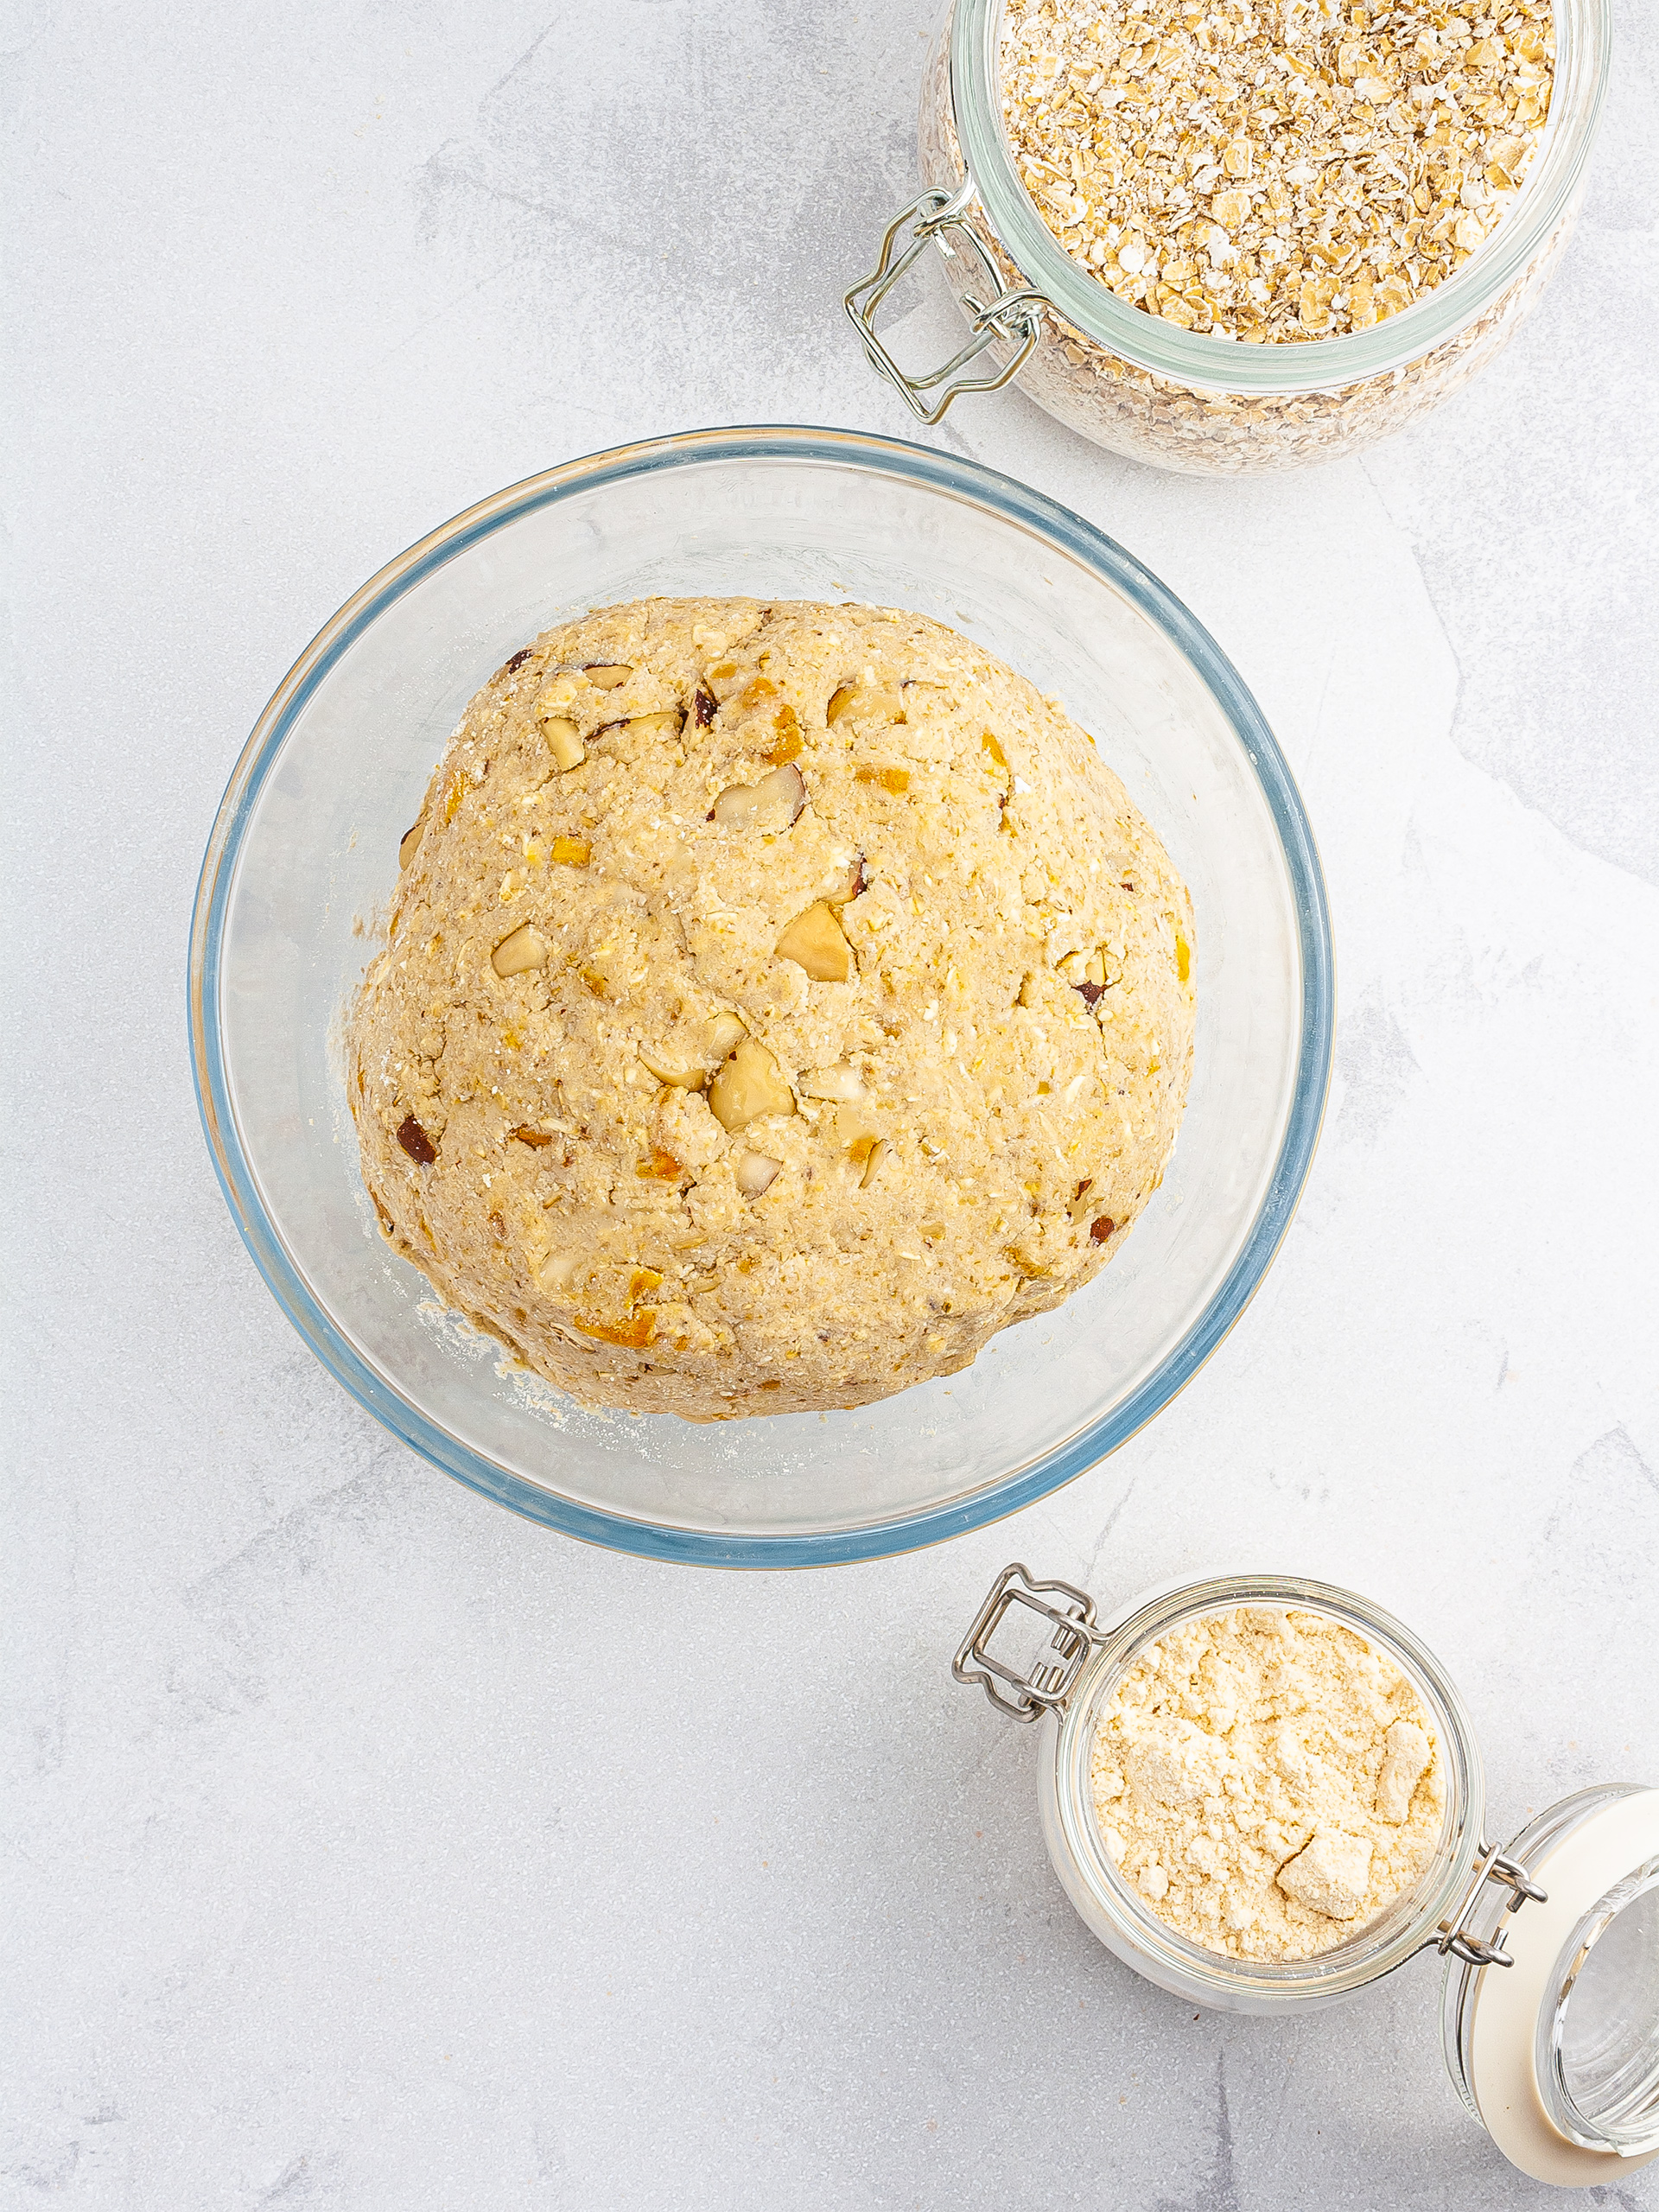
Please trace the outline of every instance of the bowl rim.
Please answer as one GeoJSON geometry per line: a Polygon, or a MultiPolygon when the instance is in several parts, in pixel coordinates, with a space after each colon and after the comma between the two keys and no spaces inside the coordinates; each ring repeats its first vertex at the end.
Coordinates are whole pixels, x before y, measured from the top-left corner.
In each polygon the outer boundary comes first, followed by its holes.
{"type": "Polygon", "coordinates": [[[359,1404],[421,1455],[470,1488],[541,1525],[600,1546],[664,1561],[760,1569],[848,1564],[920,1549],[1002,1519],[1082,1475],[1135,1435],[1192,1379],[1236,1323],[1276,1255],[1301,1196],[1317,1143],[1330,1081],[1334,1020],[1334,955],[1323,874],[1311,826],[1287,762],[1251,693],[1206,630],[1156,576],[1099,529],[1044,494],[976,461],[873,433],[805,426],[710,428],[634,442],[569,461],[499,491],[442,524],[382,567],[328,620],[288,671],[253,727],[231,774],[206,848],[192,916],[188,986],[193,1078],[209,1154],[235,1225],[267,1286],[309,1349],[359,1404]],[[977,501],[1046,539],[1108,580],[1174,643],[1220,706],[1256,776],[1273,818],[1291,880],[1301,955],[1301,1012],[1296,1077],[1278,1160],[1254,1223],[1232,1265],[1193,1324],[1125,1402],[1063,1446],[955,1503],[834,1531],[745,1535],[654,1523],[584,1503],[532,1484],[460,1442],[385,1379],[336,1328],[294,1264],[264,1209],[234,1123],[219,1019],[218,986],[228,905],[252,810],[299,713],[337,662],[386,607],[451,558],[525,513],[600,486],[681,466],[781,458],[861,467],[977,501]]]}

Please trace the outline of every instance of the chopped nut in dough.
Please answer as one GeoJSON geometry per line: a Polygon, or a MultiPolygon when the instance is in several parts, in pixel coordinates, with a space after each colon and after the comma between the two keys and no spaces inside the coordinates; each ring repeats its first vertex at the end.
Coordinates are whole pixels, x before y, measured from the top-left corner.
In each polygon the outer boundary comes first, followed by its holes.
{"type": "Polygon", "coordinates": [[[639,1057],[642,1064],[662,1082],[671,1086],[699,1090],[707,1082],[709,1071],[701,1062],[681,1058],[670,1046],[658,1046],[639,1050],[639,1057]]]}
{"type": "Polygon", "coordinates": [[[781,1162],[758,1153],[744,1151],[735,1154],[734,1164],[734,1179],[739,1190],[747,1197],[757,1197],[765,1193],[780,1171],[781,1162]]]}
{"type": "Polygon", "coordinates": [[[798,1078],[797,1088],[802,1096],[817,1100],[851,1102],[864,1096],[863,1085],[856,1070],[844,1063],[835,1066],[813,1070],[798,1078]]]}
{"type": "Polygon", "coordinates": [[[709,1036],[709,1049],[710,1064],[716,1065],[728,1056],[747,1033],[741,1019],[734,1014],[727,1011],[716,1016],[711,1023],[709,1036]]]}
{"type": "Polygon", "coordinates": [[[712,817],[725,828],[779,830],[791,826],[798,817],[804,804],[804,788],[800,772],[792,764],[779,767],[753,785],[734,785],[722,791],[715,803],[712,817]]]}
{"type": "Polygon", "coordinates": [[[901,691],[886,685],[848,683],[837,688],[827,703],[826,721],[831,728],[846,719],[855,721],[893,721],[902,718],[906,708],[901,691]]]}
{"type": "Polygon", "coordinates": [[[791,1115],[796,1111],[793,1093],[779,1073],[774,1056],[757,1040],[746,1037],[720,1069],[709,1086],[709,1103],[714,1115],[728,1135],[734,1134],[759,1118],[791,1115]]]}
{"type": "Polygon", "coordinates": [[[680,710],[660,710],[624,718],[614,722],[602,724],[594,734],[602,735],[618,729],[626,729],[632,739],[671,738],[677,735],[684,718],[680,710]]]}
{"type": "Polygon", "coordinates": [[[561,772],[566,772],[582,765],[586,758],[586,749],[574,721],[564,716],[555,715],[543,717],[541,721],[542,731],[556,766],[561,772]]]}
{"type": "Polygon", "coordinates": [[[491,963],[496,974],[504,979],[544,966],[548,957],[548,946],[533,925],[526,923],[512,932],[495,947],[491,956],[491,963]]]}
{"type": "Polygon", "coordinates": [[[815,981],[846,982],[852,969],[852,953],[835,909],[828,901],[820,900],[798,916],[777,940],[778,955],[798,964],[815,981]]]}

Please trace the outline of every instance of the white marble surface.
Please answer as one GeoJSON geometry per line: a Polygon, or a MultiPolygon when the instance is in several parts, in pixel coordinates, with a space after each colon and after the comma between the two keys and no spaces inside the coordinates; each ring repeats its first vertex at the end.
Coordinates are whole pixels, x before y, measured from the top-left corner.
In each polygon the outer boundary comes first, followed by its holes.
{"type": "MultiPolygon", "coordinates": [[[[1658,1778],[1659,1403],[1656,1399],[1659,910],[1651,15],[1630,0],[1609,123],[1577,239],[1537,319],[1472,392],[1373,456],[1292,479],[1230,487],[1154,476],[1073,442],[1018,397],[961,405],[938,436],[1076,505],[1166,576],[1232,652],[1285,741],[1320,833],[1341,948],[1338,1082],[1306,1204],[1262,1294],[1198,1381],[1116,1459],[1016,1521],[921,1557],[808,1578],[700,1575],[582,1550],[478,1501],[394,1444],[313,1363],[257,1281],[215,1191],[193,1107],[182,1012],[186,925],[200,848],[244,734],[295,652],[380,562],[474,497],[575,452],[706,422],[791,419],[911,430],[849,343],[836,298],[911,184],[924,0],[617,0],[194,8],[24,1],[10,29],[9,942],[15,1070],[8,1115],[7,1988],[0,2206],[190,2212],[247,2208],[1113,2206],[1116,2212],[1541,2205],[1459,2108],[1437,2052],[1437,1974],[1422,1961],[1341,2012],[1299,2025],[1193,2016],[1099,1951],[1063,1901],[1038,1840],[1030,1740],[948,1681],[948,1655],[992,1570],[1012,1555],[1116,1598],[1187,1566],[1231,1557],[1323,1571],[1402,1612],[1452,1667],[1480,1727],[1496,1827],[1599,1777],[1658,1778]]],[[[906,335],[925,348],[950,327],[925,302],[906,335]]],[[[1659,2206],[1654,2171],[1601,2200],[1659,2206]]]]}

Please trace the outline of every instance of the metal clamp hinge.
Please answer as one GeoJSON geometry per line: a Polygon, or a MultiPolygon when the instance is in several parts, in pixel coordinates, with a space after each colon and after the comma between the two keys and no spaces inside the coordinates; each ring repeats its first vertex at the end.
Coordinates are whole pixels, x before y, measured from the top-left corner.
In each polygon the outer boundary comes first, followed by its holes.
{"type": "Polygon", "coordinates": [[[1012,1563],[1000,1573],[952,1661],[952,1675],[962,1683],[981,1682],[992,1703],[1020,1721],[1033,1721],[1041,1712],[1062,1710],[1093,1646],[1100,1640],[1094,1627],[1095,1603],[1084,1592],[1065,1581],[1035,1581],[1022,1564],[1012,1563]],[[994,1656],[988,1646],[1011,1608],[1018,1605],[1052,1625],[1052,1632],[1039,1656],[1020,1671],[994,1656]]]}
{"type": "Polygon", "coordinates": [[[844,294],[844,306],[873,365],[891,381],[917,418],[928,424],[938,423],[956,397],[965,392],[996,391],[1015,377],[1039,340],[1045,295],[1028,289],[1005,290],[983,245],[964,217],[976,195],[970,177],[953,194],[937,188],[925,192],[893,219],[885,234],[877,267],[844,294]],[[883,301],[932,240],[954,259],[962,250],[950,245],[948,233],[957,232],[987,280],[983,289],[994,295],[984,302],[964,290],[960,296],[972,316],[970,340],[943,366],[925,375],[912,376],[901,368],[876,334],[874,320],[883,301]],[[983,377],[964,377],[958,373],[1000,340],[1017,343],[1017,350],[1006,364],[983,377]],[[898,251],[899,236],[908,224],[914,233],[902,251],[898,251]]]}
{"type": "Polygon", "coordinates": [[[1503,1945],[1501,1925],[1489,1942],[1467,1934],[1466,1925],[1489,1881],[1507,1886],[1511,1893],[1506,1913],[1511,1916],[1526,1901],[1546,1903],[1547,1892],[1534,1884],[1520,1865],[1483,1841],[1479,1845],[1471,1881],[1458,1910],[1440,1924],[1439,1932],[1429,1941],[1442,1955],[1450,1955],[1471,1966],[1511,1966],[1514,1959],[1503,1945]]]}

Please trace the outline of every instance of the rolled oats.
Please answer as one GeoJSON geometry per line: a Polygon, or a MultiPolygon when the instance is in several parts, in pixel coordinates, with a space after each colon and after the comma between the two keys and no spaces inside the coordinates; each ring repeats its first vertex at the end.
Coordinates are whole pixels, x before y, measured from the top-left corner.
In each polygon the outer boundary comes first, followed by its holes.
{"type": "MultiPolygon", "coordinates": [[[[1593,129],[1594,110],[1569,122],[1574,175],[1569,190],[1557,192],[1552,221],[1541,228],[1523,264],[1417,350],[1360,378],[1337,377],[1308,389],[1306,353],[1291,345],[1285,358],[1301,371],[1282,388],[1263,388],[1258,370],[1249,390],[1230,389],[1231,364],[1263,359],[1258,352],[1245,355],[1226,342],[1215,346],[1215,373],[1181,376],[1137,360],[1133,341],[1110,341],[1093,327],[1081,327],[1050,303],[1041,312],[1039,343],[1018,374],[1020,388],[1058,420],[1097,443],[1154,466],[1198,474],[1256,474],[1336,457],[1392,434],[1438,405],[1501,351],[1541,293],[1570,235],[1582,193],[1582,164],[1593,129]]],[[[1397,289],[1406,280],[1363,257],[1344,286],[1342,271],[1314,259],[1292,272],[1292,232],[1284,231],[1284,266],[1278,264],[1280,230],[1274,226],[1268,257],[1275,281],[1259,274],[1243,282],[1262,286],[1264,297],[1249,295],[1256,305],[1294,309],[1293,339],[1352,334],[1356,310],[1384,323],[1410,301],[1397,289]],[[1303,321],[1304,280],[1310,317],[1332,316],[1328,328],[1312,330],[1303,321]]],[[[1173,324],[1224,340],[1230,335],[1213,318],[1205,331],[1186,287],[1197,283],[1198,254],[1181,246],[1179,221],[1165,232],[1122,236],[1109,246],[1103,224],[1097,235],[1083,235],[1091,215],[1081,213],[1071,228],[1083,241],[1082,266],[1098,278],[1110,252],[1127,277],[1145,280],[1154,259],[1161,283],[1180,303],[1173,317],[1154,295],[1159,327],[1173,324]],[[1160,256],[1167,243],[1171,261],[1195,263],[1194,276],[1174,284],[1160,256]]],[[[920,171],[925,186],[945,194],[956,193],[969,177],[958,132],[951,74],[951,34],[954,15],[972,0],[957,0],[941,26],[924,74],[919,124],[920,171]]],[[[1260,210],[1274,211],[1262,169],[1238,177],[1247,158],[1236,128],[1231,137],[1217,137],[1216,177],[1207,203],[1208,221],[1233,235],[1262,229],[1260,210]]],[[[1004,241],[1000,184],[988,202],[976,193],[965,215],[1004,289],[1041,288],[1041,278],[1010,251],[1004,241]]],[[[1535,3],[1528,15],[1514,10],[1494,18],[1457,12],[1477,44],[1478,24],[1494,20],[1507,45],[1512,16],[1536,50],[1520,56],[1540,73],[1534,93],[1541,127],[1553,87],[1551,21],[1535,3]]],[[[1535,126],[1519,150],[1503,147],[1516,168],[1494,156],[1484,176],[1499,207],[1498,194],[1512,199],[1540,130],[1535,126]]],[[[977,315],[983,287],[964,254],[946,264],[966,313],[977,315]]],[[[1282,192],[1310,203],[1319,181],[1305,182],[1287,153],[1278,178],[1282,192]]],[[[1085,23],[1128,22],[1127,0],[1106,0],[1082,10],[1085,23]]],[[[1465,207],[1461,196],[1474,171],[1464,168],[1458,203],[1442,275],[1457,265],[1456,223],[1480,210],[1465,207]]],[[[1135,60],[1154,75],[1162,69],[1164,44],[1180,45],[1179,36],[1135,48],[1135,60]]],[[[1013,24],[1057,20],[1054,0],[1022,7],[1013,0],[1013,24]]],[[[1394,40],[1395,10],[1367,17],[1366,34],[1394,40]]],[[[1099,77],[1090,100],[1107,91],[1110,72],[1102,61],[1079,81],[1077,97],[1099,77]]],[[[1113,147],[1105,133],[1090,149],[1101,169],[1109,175],[1113,147]]],[[[1443,146],[1430,148],[1437,122],[1421,141],[1427,166],[1446,168],[1443,146]]],[[[1452,35],[1460,57],[1446,65],[1438,83],[1466,74],[1462,38],[1452,35]]],[[[1109,295],[1153,319],[1144,300],[1129,300],[1117,287],[1102,283],[1103,304],[1109,295]]],[[[1419,67],[1414,37],[1409,63],[1396,59],[1388,81],[1395,84],[1419,67]]],[[[1351,84],[1334,73],[1345,94],[1374,79],[1357,62],[1351,84]]],[[[1069,67],[1062,76],[1058,47],[1050,46],[1057,61],[1053,81],[1063,92],[1072,81],[1069,67]]],[[[1090,200],[1073,175],[1067,210],[1090,200]]],[[[1179,11],[1181,32],[1202,13],[1196,6],[1179,11]]],[[[1277,162],[1281,149],[1264,135],[1257,143],[1277,162]]],[[[1362,158],[1364,149],[1342,146],[1344,162],[1362,158]]],[[[1415,206],[1421,179],[1412,186],[1413,219],[1427,213],[1415,206]]],[[[1280,24],[1288,0],[1270,0],[1280,24]]],[[[1358,29],[1350,15],[1348,43],[1358,42],[1358,29]]],[[[1209,240],[1197,238],[1207,269],[1209,240]]],[[[1129,100],[1129,109],[1144,112],[1147,102],[1129,100]]],[[[1153,8],[1167,9],[1171,0],[1149,0],[1153,8]]],[[[1433,289],[1425,285],[1411,298],[1427,298],[1433,289]]],[[[1065,248],[1068,231],[1062,226],[1058,242],[1065,248]]],[[[1150,20],[1143,5],[1136,26],[1150,20]]]]}
{"type": "Polygon", "coordinates": [[[1550,0],[1412,0],[1371,8],[1315,0],[1014,0],[1004,23],[1003,119],[1025,184],[1048,228],[1072,258],[1127,302],[1189,330],[1252,342],[1309,340],[1368,327],[1418,300],[1479,250],[1514,200],[1548,112],[1554,48],[1550,0]]]}

